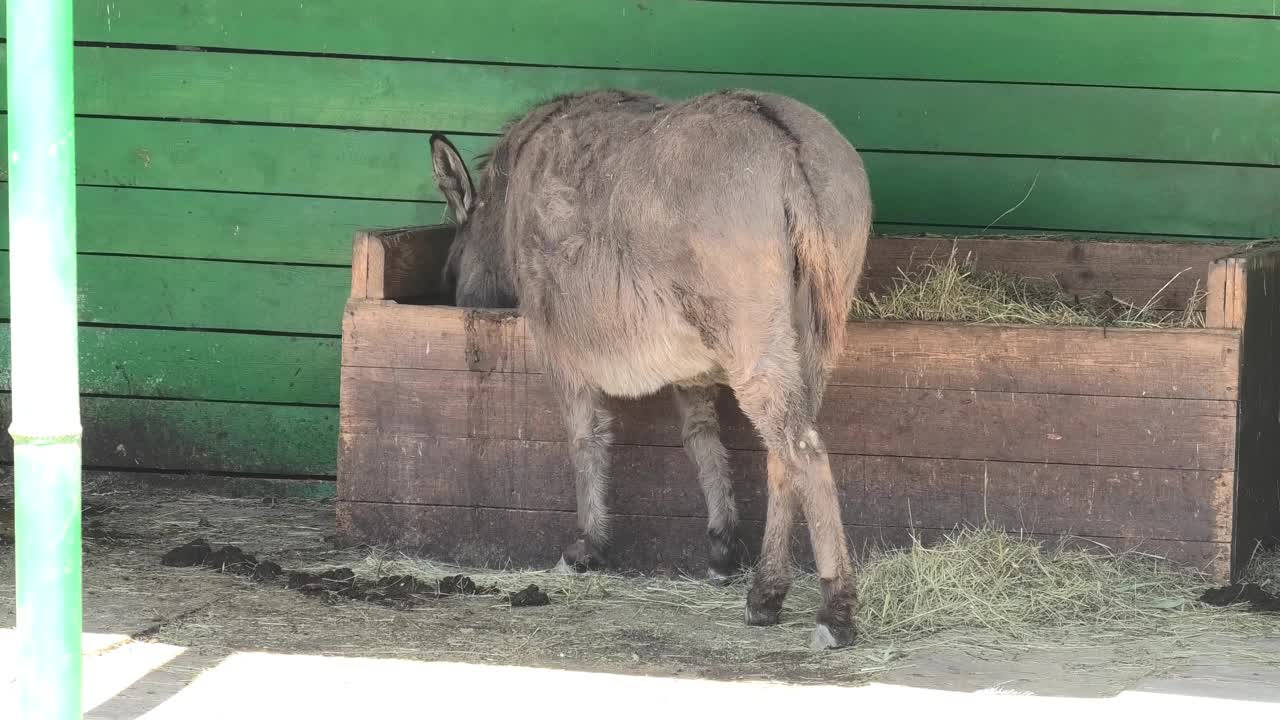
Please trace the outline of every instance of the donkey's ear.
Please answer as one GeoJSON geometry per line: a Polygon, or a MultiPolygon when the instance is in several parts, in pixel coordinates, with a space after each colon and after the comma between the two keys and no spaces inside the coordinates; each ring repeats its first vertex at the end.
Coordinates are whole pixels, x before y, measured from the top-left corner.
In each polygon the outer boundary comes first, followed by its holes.
{"type": "Polygon", "coordinates": [[[430,137],[434,180],[445,198],[458,224],[464,223],[471,214],[474,207],[475,199],[474,187],[465,164],[455,148],[444,135],[434,134],[430,137]]]}

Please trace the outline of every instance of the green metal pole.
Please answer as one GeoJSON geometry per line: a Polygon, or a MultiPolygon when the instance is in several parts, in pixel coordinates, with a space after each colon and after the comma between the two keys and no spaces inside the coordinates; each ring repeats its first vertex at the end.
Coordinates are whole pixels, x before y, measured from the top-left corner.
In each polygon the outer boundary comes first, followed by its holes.
{"type": "Polygon", "coordinates": [[[77,325],[72,0],[7,0],[7,72],[8,112],[12,425],[9,429],[14,441],[19,716],[25,720],[67,720],[81,717],[81,462],[77,325]]]}

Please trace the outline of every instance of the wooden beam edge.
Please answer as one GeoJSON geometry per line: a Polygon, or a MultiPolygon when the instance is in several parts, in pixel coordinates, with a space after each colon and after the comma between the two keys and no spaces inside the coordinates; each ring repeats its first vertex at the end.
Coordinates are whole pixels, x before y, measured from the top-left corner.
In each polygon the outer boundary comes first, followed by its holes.
{"type": "Polygon", "coordinates": [[[1242,257],[1226,257],[1211,263],[1207,277],[1207,287],[1205,324],[1207,328],[1218,328],[1239,330],[1243,328],[1245,312],[1247,259],[1242,257]]]}

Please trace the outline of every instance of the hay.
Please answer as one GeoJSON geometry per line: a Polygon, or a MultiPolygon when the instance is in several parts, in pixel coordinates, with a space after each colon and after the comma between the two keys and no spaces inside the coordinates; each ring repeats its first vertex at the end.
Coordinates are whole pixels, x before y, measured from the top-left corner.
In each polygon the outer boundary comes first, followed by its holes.
{"type": "Polygon", "coordinates": [[[1159,310],[1158,305],[1162,294],[1178,276],[1174,277],[1141,306],[1112,297],[1109,293],[1081,298],[1064,292],[1055,282],[978,269],[972,254],[960,259],[954,246],[946,260],[939,262],[931,259],[913,271],[902,271],[891,290],[882,296],[874,294],[856,300],[851,309],[850,320],[911,320],[1059,326],[1110,326],[1140,328],[1204,327],[1204,313],[1200,309],[1205,294],[1198,286],[1184,309],[1177,311],[1159,310]]]}
{"type": "Polygon", "coordinates": [[[904,551],[887,554],[868,565],[861,578],[863,631],[872,637],[904,639],[941,632],[986,634],[1012,641],[1029,642],[1049,631],[1106,627],[1145,632],[1168,623],[1182,611],[1195,612],[1195,596],[1207,584],[1198,573],[1179,570],[1157,558],[1135,553],[1117,555],[1071,546],[1065,538],[1056,547],[993,530],[963,530],[951,534],[930,548],[917,542],[904,551]]]}
{"type": "MultiPolygon", "coordinates": [[[[1101,547],[1065,539],[1055,545],[986,528],[955,530],[930,547],[916,541],[910,548],[886,551],[869,559],[859,571],[859,625],[863,640],[857,652],[874,656],[895,648],[943,647],[998,650],[1133,645],[1147,654],[1180,647],[1196,636],[1262,637],[1275,620],[1234,609],[1209,608],[1195,599],[1210,584],[1203,574],[1139,552],[1112,553],[1101,547]]],[[[728,626],[739,623],[748,583],[719,588],[688,579],[628,578],[603,575],[565,576],[539,572],[499,572],[454,568],[407,558],[375,555],[358,571],[369,575],[404,573],[432,577],[464,571],[477,581],[510,591],[534,582],[549,592],[556,604],[597,605],[606,610],[596,621],[628,617],[627,606],[662,607],[674,613],[698,615],[728,626]]],[[[801,574],[789,595],[783,629],[808,628],[820,597],[815,577],[801,574]]]]}
{"type": "Polygon", "coordinates": [[[1280,593],[1280,549],[1263,550],[1259,549],[1252,558],[1244,574],[1243,581],[1255,583],[1273,594],[1280,593]]]}

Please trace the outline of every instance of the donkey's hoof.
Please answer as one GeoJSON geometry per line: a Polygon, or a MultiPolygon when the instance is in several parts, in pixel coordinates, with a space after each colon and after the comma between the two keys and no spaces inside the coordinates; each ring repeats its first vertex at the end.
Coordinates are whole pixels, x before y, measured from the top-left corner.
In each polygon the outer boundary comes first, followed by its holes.
{"type": "Polygon", "coordinates": [[[568,575],[578,574],[572,565],[568,563],[563,555],[562,555],[556,565],[549,571],[553,574],[568,575]]]}
{"type": "Polygon", "coordinates": [[[562,564],[578,573],[582,573],[597,570],[604,568],[603,554],[589,541],[584,538],[578,540],[565,549],[557,568],[562,564]]]}
{"type": "Polygon", "coordinates": [[[781,614],[781,602],[776,606],[765,604],[757,605],[753,607],[753,603],[747,602],[745,609],[745,621],[748,626],[755,626],[759,627],[776,625],[779,623],[781,614]]]}
{"type": "Polygon", "coordinates": [[[708,568],[706,576],[706,582],[711,585],[717,587],[726,587],[740,580],[743,576],[739,575],[725,574],[714,568],[708,568]]]}
{"type": "Polygon", "coordinates": [[[816,626],[810,641],[810,648],[817,651],[847,647],[853,644],[856,639],[856,631],[852,625],[843,626],[837,625],[833,626],[819,622],[816,626]]]}
{"type": "Polygon", "coordinates": [[[732,531],[716,531],[708,530],[708,536],[710,542],[708,564],[709,569],[708,578],[733,578],[737,576],[741,576],[747,567],[743,561],[739,546],[732,531]]]}

